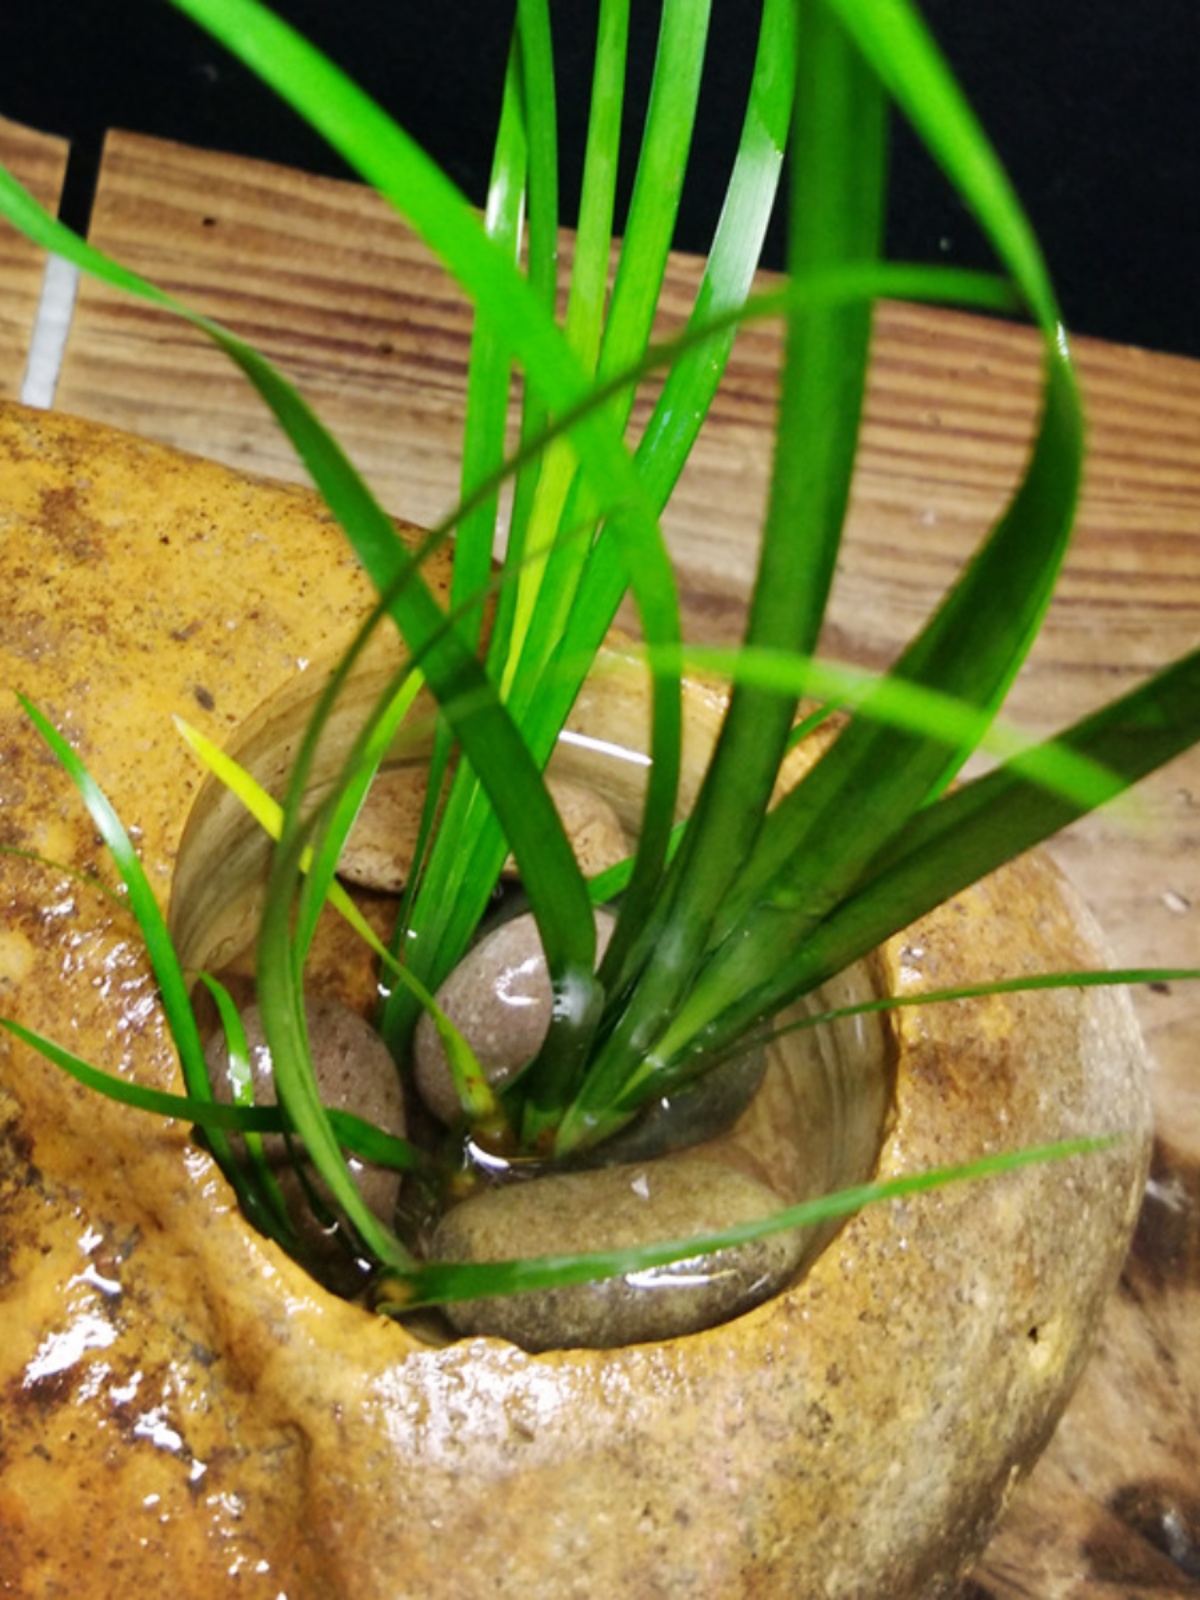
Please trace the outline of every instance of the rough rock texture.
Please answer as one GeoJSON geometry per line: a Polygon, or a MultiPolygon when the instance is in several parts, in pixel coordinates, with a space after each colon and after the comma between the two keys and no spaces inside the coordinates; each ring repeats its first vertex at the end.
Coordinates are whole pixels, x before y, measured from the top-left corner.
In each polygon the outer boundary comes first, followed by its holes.
{"type": "MultiPolygon", "coordinates": [[[[722,1328],[664,1343],[531,1356],[500,1340],[471,1339],[438,1349],[321,1292],[243,1224],[220,1177],[184,1129],[97,1101],[10,1039],[0,1049],[0,1592],[24,1598],[66,1592],[90,1600],[163,1589],[185,1600],[235,1593],[250,1600],[471,1600],[509,1596],[889,1600],[950,1595],[1019,1472],[1048,1436],[1085,1358],[1091,1325],[1116,1273],[1144,1178],[1145,1118],[1141,1047],[1122,996],[1096,989],[993,997],[893,1016],[897,1104],[878,1166],[887,1175],[1069,1134],[1118,1131],[1130,1136],[1105,1153],[865,1210],[842,1231],[795,1287],[722,1328]]],[[[32,694],[71,735],[139,837],[153,884],[166,897],[186,806],[199,781],[168,720],[180,708],[221,738],[361,610],[367,598],[326,519],[302,493],[261,487],[100,430],[14,410],[0,412],[0,678],[32,694]]],[[[73,878],[0,856],[0,1009],[143,1082],[177,1085],[177,1069],[138,942],[124,914],[73,878]]],[[[1056,872],[1036,855],[1000,873],[887,945],[879,961],[885,987],[903,990],[1096,961],[1095,929],[1056,872]]],[[[92,827],[10,702],[0,707],[0,840],[108,877],[92,827]]]]}

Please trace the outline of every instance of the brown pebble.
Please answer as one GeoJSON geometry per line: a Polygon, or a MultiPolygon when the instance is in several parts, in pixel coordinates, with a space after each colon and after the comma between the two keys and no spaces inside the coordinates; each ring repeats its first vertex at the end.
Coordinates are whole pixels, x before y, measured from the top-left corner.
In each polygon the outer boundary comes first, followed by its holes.
{"type": "MultiPolygon", "coordinates": [[[[471,949],[437,992],[437,1002],[470,1043],[487,1080],[494,1086],[502,1085],[537,1055],[549,1029],[553,1003],[550,983],[534,917],[526,912],[494,928],[471,949]]],[[[415,1034],[413,1057],[416,1086],[425,1104],[448,1127],[461,1119],[461,1109],[440,1036],[428,1015],[422,1015],[415,1034]]],[[[616,921],[609,912],[596,911],[598,959],[606,948],[616,921]]]]}
{"type": "MultiPolygon", "coordinates": [[[[624,860],[631,852],[631,847],[616,812],[611,805],[590,788],[549,774],[546,779],[546,784],[581,871],[590,878],[624,860]]],[[[516,876],[516,861],[510,856],[504,867],[505,874],[516,876]]]]}
{"type": "Polygon", "coordinates": [[[726,1133],[746,1110],[763,1082],[767,1063],[764,1048],[756,1047],[711,1069],[682,1089],[651,1099],[633,1121],[588,1152],[589,1163],[600,1164],[653,1159],[670,1151],[698,1145],[726,1133]]]}
{"type": "Polygon", "coordinates": [[[422,763],[380,771],[370,789],[339,859],[338,872],[346,881],[382,893],[397,894],[402,890],[411,869],[413,841],[417,835],[425,799],[426,766],[422,763]]]}
{"type": "MultiPolygon", "coordinates": [[[[396,1065],[381,1038],[362,1017],[335,1001],[321,999],[306,1001],[306,1016],[315,1074],[324,1105],[356,1114],[394,1135],[402,1137],[407,1130],[402,1091],[396,1065]]],[[[349,1260],[345,1249],[315,1218],[281,1135],[267,1135],[263,1139],[264,1152],[278,1180],[300,1237],[316,1258],[339,1278],[338,1268],[349,1260]]],[[[402,1181],[399,1173],[349,1157],[349,1164],[365,1203],[380,1220],[391,1226],[402,1181]]],[[[247,1039],[256,1103],[270,1105],[278,1103],[259,1007],[251,1004],[241,1012],[247,1039]]],[[[232,1098],[227,1079],[227,1046],[220,1029],[207,1044],[206,1057],[217,1098],[228,1102],[232,1098]]],[[[356,1272],[343,1285],[357,1280],[356,1272]]]]}
{"type": "MultiPolygon", "coordinates": [[[[424,767],[406,766],[381,772],[372,785],[339,860],[339,874],[348,881],[379,892],[400,893],[411,870],[412,842],[417,833],[424,799],[424,767]]],[[[582,872],[590,877],[624,859],[631,851],[617,814],[607,802],[592,791],[571,781],[547,776],[547,786],[582,872]]],[[[515,876],[515,862],[510,858],[503,871],[515,876]]]]}
{"type": "MultiPolygon", "coordinates": [[[[433,1258],[461,1262],[478,1262],[619,1248],[687,1238],[777,1214],[783,1207],[778,1195],[761,1182],[696,1150],[649,1162],[552,1175],[488,1189],[463,1202],[441,1221],[433,1238],[433,1258]]],[[[444,1309],[460,1334],[499,1336],[533,1352],[580,1347],[604,1348],[677,1337],[724,1321],[778,1292],[798,1270],[803,1253],[803,1235],[789,1229],[725,1251],[590,1283],[459,1302],[444,1309]]]]}

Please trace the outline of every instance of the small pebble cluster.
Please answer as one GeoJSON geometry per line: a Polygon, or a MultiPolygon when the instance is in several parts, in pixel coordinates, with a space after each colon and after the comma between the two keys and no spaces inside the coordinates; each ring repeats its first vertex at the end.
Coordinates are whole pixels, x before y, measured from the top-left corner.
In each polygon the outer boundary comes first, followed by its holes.
{"type": "MultiPolygon", "coordinates": [[[[621,1249],[684,1239],[779,1213],[784,1201],[771,1187],[744,1171],[741,1156],[717,1137],[745,1106],[763,1077],[762,1052],[754,1052],[671,1101],[661,1101],[605,1148],[606,1165],[485,1187],[448,1212],[434,1232],[431,1254],[441,1260],[476,1262],[621,1249]]],[[[581,1284],[450,1304],[445,1310],[459,1333],[501,1336],[532,1351],[571,1347],[606,1347],[678,1336],[722,1321],[773,1294],[797,1272],[803,1250],[803,1237],[790,1229],[733,1249],[581,1284]]],[[[438,1001],[469,1039],[493,1084],[505,1081],[537,1052],[550,1024],[551,986],[533,918],[524,913],[483,938],[439,992],[438,1001]]],[[[452,1122],[458,1108],[437,1032],[423,1022],[417,1036],[416,1075],[424,1099],[444,1120],[452,1122]]],[[[614,919],[604,911],[597,912],[598,941],[606,947],[614,919]]]]}
{"type": "MultiPolygon", "coordinates": [[[[779,1214],[786,1202],[738,1148],[720,1138],[754,1097],[766,1070],[762,1051],[730,1063],[686,1090],[653,1103],[579,1170],[548,1172],[531,1181],[487,1181],[445,1214],[433,1230],[430,1255],[450,1262],[480,1262],[625,1249],[691,1238],[779,1214]]],[[[459,1334],[501,1336],[529,1350],[623,1345],[688,1334],[735,1315],[778,1291],[798,1270],[805,1242],[797,1230],[783,1229],[751,1243],[572,1286],[459,1302],[445,1308],[459,1334]]],[[[489,1082],[498,1089],[533,1059],[545,1039],[553,1009],[551,985],[534,917],[524,912],[498,924],[481,937],[436,995],[439,1005],[469,1041],[489,1082]]],[[[395,1134],[405,1133],[406,1121],[399,1076],[385,1045],[360,1016],[335,1002],[320,999],[308,1005],[307,1020],[317,1080],[326,1105],[354,1112],[395,1134]]],[[[361,1286],[341,1241],[315,1218],[281,1137],[266,1140],[267,1153],[317,1262],[332,1285],[348,1293],[361,1286]]],[[[571,785],[558,784],[555,793],[586,871],[596,872],[628,852],[618,819],[603,801],[571,785]]],[[[450,1130],[462,1120],[460,1104],[441,1038],[426,1016],[415,1033],[414,1084],[425,1109],[450,1130]]],[[[384,1222],[393,1223],[400,1191],[399,1175],[354,1162],[351,1166],[367,1204],[384,1222]]],[[[244,1013],[257,1099],[269,1104],[275,1096],[258,1008],[244,1013]]],[[[403,863],[380,863],[373,838],[370,861],[356,855],[353,876],[390,886],[403,863]]],[[[596,911],[597,953],[602,957],[616,924],[611,912],[596,911]]],[[[217,1085],[225,1080],[226,1051],[220,1035],[208,1050],[217,1085]]]]}

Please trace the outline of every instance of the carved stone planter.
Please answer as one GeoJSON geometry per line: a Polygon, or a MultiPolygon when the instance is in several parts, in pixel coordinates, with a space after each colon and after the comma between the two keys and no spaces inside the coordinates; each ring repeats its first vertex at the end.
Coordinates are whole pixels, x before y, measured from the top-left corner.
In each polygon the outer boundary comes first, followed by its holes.
{"type": "MultiPolygon", "coordinates": [[[[732,1323],[666,1344],[533,1356],[500,1341],[465,1340],[438,1348],[321,1291],[243,1222],[211,1161],[175,1126],[99,1101],[7,1038],[0,1048],[0,1590],[24,1597],[66,1591],[103,1600],[167,1581],[174,1596],[472,1600],[477,1596],[915,1597],[951,1594],[1020,1473],[1047,1440],[1087,1354],[1090,1332],[1122,1258],[1143,1182],[1147,1130],[1142,1048],[1123,997],[1107,990],[1063,990],[895,1012],[880,1029],[895,1096],[875,1168],[883,1176],[1079,1133],[1129,1132],[1111,1151],[864,1211],[843,1229],[793,1288],[732,1323]]],[[[32,697],[67,731],[138,837],[152,881],[166,900],[198,773],[169,721],[180,710],[222,740],[347,633],[367,602],[365,588],[323,510],[304,492],[261,484],[108,431],[15,409],[0,412],[0,680],[32,697]]],[[[0,855],[0,1008],[111,1070],[172,1087],[177,1074],[134,927],[121,908],[68,874],[0,855]]],[[[878,952],[872,978],[887,993],[1101,961],[1090,919],[1047,861],[1034,855],[968,891],[878,952]]],[[[0,708],[0,843],[112,880],[87,817],[9,699],[0,708]]]]}

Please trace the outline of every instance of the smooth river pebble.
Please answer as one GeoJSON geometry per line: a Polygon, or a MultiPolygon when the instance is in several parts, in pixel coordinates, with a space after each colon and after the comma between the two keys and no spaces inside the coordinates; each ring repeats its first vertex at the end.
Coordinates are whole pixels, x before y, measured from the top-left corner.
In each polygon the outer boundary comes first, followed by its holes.
{"type": "MultiPolygon", "coordinates": [[[[316,1078],[324,1105],[356,1114],[396,1136],[404,1136],[406,1123],[402,1091],[395,1063],[379,1036],[361,1016],[335,1001],[318,999],[306,1002],[306,1017],[316,1078]]],[[[313,1215],[281,1134],[264,1137],[264,1151],[276,1175],[302,1239],[340,1287],[349,1287],[358,1278],[342,1245],[313,1215]]],[[[366,1204],[381,1221],[392,1225],[401,1182],[401,1174],[349,1157],[349,1165],[366,1204]]],[[[256,1104],[276,1104],[277,1098],[259,1008],[251,1004],[241,1014],[247,1037],[256,1104]]],[[[216,1097],[226,1101],[232,1098],[227,1079],[227,1050],[223,1032],[219,1030],[205,1050],[216,1097]]]]}
{"type": "MultiPolygon", "coordinates": [[[[487,1081],[498,1087],[536,1057],[549,1028],[554,1001],[535,919],[525,912],[494,928],[473,946],[437,992],[437,1002],[474,1048],[487,1081]]],[[[426,1106],[448,1127],[460,1120],[461,1110],[442,1043],[428,1014],[422,1016],[416,1031],[413,1056],[416,1086],[426,1106]]],[[[609,912],[596,911],[597,949],[602,957],[616,921],[609,912]]]]}
{"type": "MultiPolygon", "coordinates": [[[[601,1250],[688,1238],[779,1213],[782,1199],[764,1183],[702,1151],[689,1151],[648,1162],[553,1175],[484,1190],[446,1214],[435,1233],[432,1254],[435,1259],[475,1262],[601,1250]]],[[[797,1271],[803,1255],[803,1236],[789,1229],[735,1248],[591,1283],[462,1302],[444,1308],[459,1333],[502,1337],[532,1352],[577,1347],[603,1348],[674,1337],[703,1329],[744,1311],[779,1291],[797,1271]]]]}

